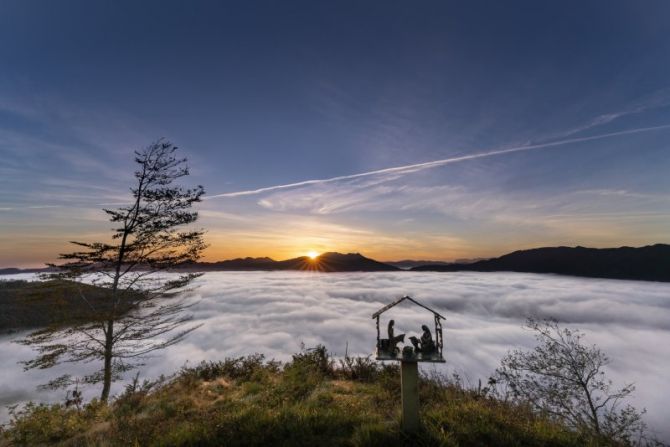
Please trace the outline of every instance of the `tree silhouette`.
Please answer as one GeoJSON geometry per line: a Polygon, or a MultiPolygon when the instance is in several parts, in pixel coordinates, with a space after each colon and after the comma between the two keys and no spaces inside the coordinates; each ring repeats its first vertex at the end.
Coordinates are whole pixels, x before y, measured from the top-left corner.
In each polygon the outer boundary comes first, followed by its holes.
{"type": "MultiPolygon", "coordinates": [[[[200,275],[195,273],[161,274],[178,265],[197,260],[205,246],[202,230],[187,230],[183,227],[196,221],[199,215],[191,209],[193,203],[199,202],[204,192],[203,186],[187,189],[174,182],[189,174],[186,159],[175,157],[176,146],[162,139],[135,153],[137,167],[134,186],[130,189],[133,203],[114,209],[103,209],[115,226],[110,242],[73,242],[80,250],[59,256],[66,262],[53,266],[58,269],[49,278],[76,282],[83,305],[90,310],[86,319],[59,326],[53,326],[34,332],[18,342],[38,350],[37,357],[24,363],[25,369],[46,369],[65,362],[101,362],[101,369],[81,379],[86,383],[102,383],[101,400],[108,400],[112,381],[121,377],[122,373],[140,365],[143,357],[151,352],[176,344],[198,326],[186,325],[190,318],[182,312],[188,306],[182,294],[190,282],[200,275]],[[95,294],[84,283],[95,285],[95,294]]],[[[74,379],[68,374],[51,381],[47,387],[69,386],[74,379]]]]}
{"type": "Polygon", "coordinates": [[[529,318],[525,326],[534,331],[539,344],[531,351],[514,350],[502,359],[493,381],[507,386],[508,395],[523,402],[529,403],[538,410],[567,424],[577,430],[599,437],[618,440],[628,444],[643,438],[646,425],[642,419],[642,413],[624,402],[635,389],[631,383],[620,389],[613,389],[611,380],[607,379],[604,370],[611,360],[596,346],[588,346],[583,343],[584,334],[580,331],[562,327],[554,320],[537,321],[529,318]]]}

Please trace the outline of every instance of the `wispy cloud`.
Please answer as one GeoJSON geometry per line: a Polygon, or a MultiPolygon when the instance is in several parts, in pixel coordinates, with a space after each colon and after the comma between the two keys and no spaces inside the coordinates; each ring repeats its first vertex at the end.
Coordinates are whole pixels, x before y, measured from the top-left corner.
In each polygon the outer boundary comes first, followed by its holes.
{"type": "Polygon", "coordinates": [[[587,123],[557,134],[553,138],[563,138],[583,132],[609,123],[624,117],[631,115],[639,114],[646,111],[670,106],[670,88],[663,88],[637,100],[621,110],[614,112],[607,113],[597,116],[587,123]]]}
{"type": "Polygon", "coordinates": [[[0,207],[0,211],[13,211],[21,209],[30,209],[34,210],[39,209],[44,209],[59,208],[62,206],[60,205],[34,205],[36,206],[15,207],[0,207]]]}
{"type": "Polygon", "coordinates": [[[322,179],[315,179],[248,190],[216,194],[207,196],[208,199],[221,198],[227,198],[254,195],[305,186],[323,184],[374,176],[385,175],[405,175],[425,170],[465,161],[527,151],[556,147],[571,144],[604,139],[620,136],[661,130],[670,128],[670,123],[658,126],[638,128],[585,137],[573,138],[549,142],[519,146],[515,147],[489,151],[420,163],[394,167],[322,179]]]}

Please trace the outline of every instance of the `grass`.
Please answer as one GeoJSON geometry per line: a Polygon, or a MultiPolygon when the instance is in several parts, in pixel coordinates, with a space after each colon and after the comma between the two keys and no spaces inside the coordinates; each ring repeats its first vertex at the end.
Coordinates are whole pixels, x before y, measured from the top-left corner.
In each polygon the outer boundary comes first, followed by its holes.
{"type": "Polygon", "coordinates": [[[414,434],[403,433],[400,428],[400,400],[398,365],[384,366],[367,359],[347,359],[336,365],[323,346],[294,355],[292,361],[283,365],[257,355],[215,362],[204,362],[196,367],[184,368],[172,377],[143,383],[136,380],[108,406],[95,400],[83,406],[47,405],[30,404],[22,409],[14,409],[12,421],[0,431],[0,446],[47,445],[82,446],[270,446],[567,446],[602,445],[561,425],[533,412],[527,407],[496,400],[485,390],[466,389],[456,380],[439,377],[423,377],[420,384],[422,430],[414,434]]]}

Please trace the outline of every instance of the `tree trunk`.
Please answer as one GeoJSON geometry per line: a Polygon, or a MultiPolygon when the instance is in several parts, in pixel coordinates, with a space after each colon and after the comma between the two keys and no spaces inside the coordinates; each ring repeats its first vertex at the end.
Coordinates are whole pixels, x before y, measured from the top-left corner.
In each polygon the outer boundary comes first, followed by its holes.
{"type": "Polygon", "coordinates": [[[112,374],[113,330],[114,320],[110,319],[107,323],[107,328],[105,344],[104,359],[103,388],[100,400],[107,403],[110,394],[112,374]]]}
{"type": "Polygon", "coordinates": [[[600,425],[599,421],[599,417],[594,405],[591,395],[588,388],[586,384],[582,382],[581,385],[587,398],[587,400],[591,414],[591,418],[595,431],[599,436],[601,433],[600,425]]]}

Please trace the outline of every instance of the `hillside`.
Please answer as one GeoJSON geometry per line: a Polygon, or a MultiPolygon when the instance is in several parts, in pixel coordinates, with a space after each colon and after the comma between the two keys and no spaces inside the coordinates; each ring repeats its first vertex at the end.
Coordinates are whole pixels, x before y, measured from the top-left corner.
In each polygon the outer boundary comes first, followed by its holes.
{"type": "Polygon", "coordinates": [[[294,355],[293,361],[286,365],[265,361],[260,355],[203,364],[182,370],[175,376],[158,382],[132,385],[107,407],[95,401],[83,406],[33,405],[14,414],[14,420],[0,434],[0,446],[20,445],[117,446],[137,445],[148,446],[417,446],[552,446],[617,445],[610,442],[596,444],[594,439],[576,433],[533,412],[526,406],[503,402],[492,397],[487,389],[466,389],[457,381],[422,378],[419,389],[424,430],[414,436],[402,433],[399,427],[400,397],[398,365],[380,366],[365,358],[348,359],[335,368],[325,349],[321,347],[294,355]]]}
{"type": "Polygon", "coordinates": [[[486,272],[499,271],[507,271],[537,273],[550,273],[589,277],[660,281],[670,281],[670,244],[656,244],[637,248],[627,247],[598,249],[581,247],[551,247],[517,251],[500,257],[466,264],[461,263],[446,265],[426,265],[413,268],[412,271],[437,271],[441,272],[472,271],[486,272]]]}

